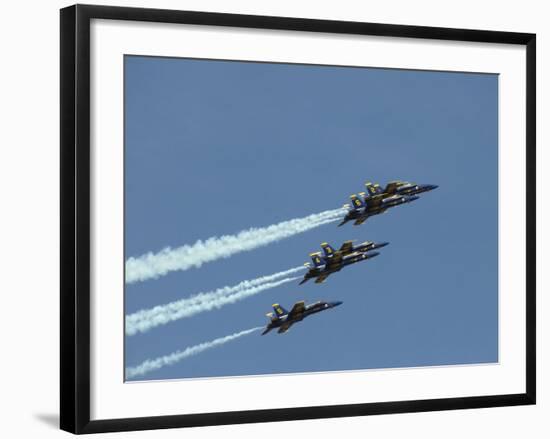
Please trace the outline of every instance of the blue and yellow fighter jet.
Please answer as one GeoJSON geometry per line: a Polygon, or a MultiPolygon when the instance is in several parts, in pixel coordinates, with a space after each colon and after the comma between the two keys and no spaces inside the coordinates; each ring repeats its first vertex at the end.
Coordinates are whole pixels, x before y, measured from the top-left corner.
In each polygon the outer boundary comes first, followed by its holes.
{"type": "Polygon", "coordinates": [[[278,304],[273,304],[273,313],[267,313],[266,316],[270,318],[270,321],[261,335],[264,335],[273,329],[278,328],[278,333],[286,333],[294,323],[299,322],[310,315],[341,305],[343,301],[328,302],[320,301],[307,305],[306,306],[304,301],[300,301],[295,303],[290,312],[287,311],[278,304]]]}
{"type": "Polygon", "coordinates": [[[343,220],[339,225],[340,227],[349,221],[354,220],[354,225],[361,225],[368,217],[384,213],[389,208],[414,201],[421,197],[417,195],[435,189],[439,186],[426,184],[422,185],[399,181],[391,181],[384,190],[378,184],[366,183],[366,192],[350,195],[351,205],[347,204],[343,206],[348,208],[348,212],[343,220]]]}
{"type": "Polygon", "coordinates": [[[388,242],[378,243],[367,241],[353,247],[353,241],[345,241],[338,251],[324,241],[321,245],[324,255],[320,252],[310,253],[313,264],[312,268],[310,263],[303,264],[310,268],[300,283],[301,285],[312,278],[316,278],[315,283],[323,283],[329,275],[339,271],[345,266],[378,256],[379,252],[370,252],[372,250],[386,246],[388,242]]]}

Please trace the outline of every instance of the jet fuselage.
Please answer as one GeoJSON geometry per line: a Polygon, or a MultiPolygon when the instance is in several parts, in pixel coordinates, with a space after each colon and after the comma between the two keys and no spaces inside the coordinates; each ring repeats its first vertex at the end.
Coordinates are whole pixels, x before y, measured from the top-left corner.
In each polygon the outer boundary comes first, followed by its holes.
{"type": "MultiPolygon", "coordinates": [[[[270,322],[266,327],[262,334],[264,335],[273,329],[279,328],[279,333],[286,332],[294,323],[302,321],[305,318],[313,314],[333,308],[342,304],[342,301],[327,302],[323,301],[317,301],[317,302],[304,306],[303,302],[297,302],[291,311],[280,315],[276,315],[272,317],[270,322]],[[303,306],[296,306],[301,304],[303,306]]],[[[281,309],[278,305],[274,305],[274,309],[281,309]]]]}
{"type": "Polygon", "coordinates": [[[312,278],[325,278],[329,275],[339,271],[344,267],[358,262],[378,256],[378,252],[365,253],[357,252],[342,257],[340,261],[335,264],[330,264],[324,257],[325,263],[316,267],[313,267],[308,270],[300,284],[302,284],[312,278]]]}

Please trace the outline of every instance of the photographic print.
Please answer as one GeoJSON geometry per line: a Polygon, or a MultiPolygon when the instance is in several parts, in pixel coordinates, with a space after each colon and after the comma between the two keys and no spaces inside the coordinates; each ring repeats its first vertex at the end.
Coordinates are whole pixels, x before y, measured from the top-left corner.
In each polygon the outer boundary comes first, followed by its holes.
{"type": "Polygon", "coordinates": [[[495,363],[499,362],[498,279],[498,78],[497,74],[125,55],[124,60],[124,121],[125,381],[211,378],[495,363]]]}

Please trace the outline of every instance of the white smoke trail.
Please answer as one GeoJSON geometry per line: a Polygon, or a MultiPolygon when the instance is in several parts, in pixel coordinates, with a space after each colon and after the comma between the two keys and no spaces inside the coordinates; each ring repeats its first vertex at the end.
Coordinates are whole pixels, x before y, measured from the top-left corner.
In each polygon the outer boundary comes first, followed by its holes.
{"type": "Polygon", "coordinates": [[[236,293],[243,290],[252,288],[262,284],[269,283],[294,274],[305,269],[304,265],[298,267],[250,280],[245,280],[235,285],[222,287],[212,291],[199,293],[187,298],[182,299],[166,304],[156,306],[152,308],[138,311],[126,317],[126,325],[134,326],[138,322],[144,320],[152,320],[155,316],[162,315],[169,313],[177,313],[183,309],[205,302],[214,300],[220,297],[236,293]]]}
{"type": "Polygon", "coordinates": [[[199,240],[192,245],[186,245],[173,249],[169,247],[155,253],[150,252],[141,256],[128,258],[125,265],[126,283],[132,283],[160,277],[172,271],[181,271],[200,266],[205,263],[214,261],[221,258],[227,258],[238,253],[252,250],[337,220],[345,213],[345,209],[340,208],[282,222],[262,228],[251,228],[240,232],[234,235],[226,235],[219,237],[212,237],[204,241],[199,240]]]}
{"type": "Polygon", "coordinates": [[[235,294],[219,297],[215,300],[192,304],[189,306],[184,306],[176,310],[170,310],[168,303],[166,313],[157,313],[148,318],[148,316],[140,319],[136,319],[131,315],[126,317],[126,335],[132,336],[139,332],[144,333],[156,327],[181,319],[190,317],[199,313],[221,308],[226,305],[234,303],[245,298],[259,293],[268,289],[274,288],[289,282],[295,281],[299,277],[287,278],[278,281],[266,283],[252,288],[245,289],[235,294]]]}
{"type": "Polygon", "coordinates": [[[154,359],[149,359],[137,366],[126,368],[126,380],[138,376],[143,375],[166,366],[172,365],[184,359],[198,354],[206,350],[222,345],[246,335],[247,335],[264,328],[261,326],[242,331],[193,346],[187,348],[183,350],[174,352],[170,354],[154,359]]]}
{"type": "Polygon", "coordinates": [[[144,333],[154,328],[176,320],[193,316],[199,313],[217,309],[269,289],[297,280],[299,277],[286,277],[305,269],[303,266],[251,280],[245,280],[233,286],[222,287],[212,291],[199,294],[163,305],[159,305],[149,309],[141,310],[127,316],[125,320],[125,329],[126,335],[131,336],[140,332],[144,333]]]}

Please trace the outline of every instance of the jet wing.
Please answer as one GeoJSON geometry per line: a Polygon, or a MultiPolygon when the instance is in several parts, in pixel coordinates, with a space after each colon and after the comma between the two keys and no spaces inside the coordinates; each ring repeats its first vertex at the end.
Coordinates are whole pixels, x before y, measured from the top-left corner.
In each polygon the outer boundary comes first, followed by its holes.
{"type": "Polygon", "coordinates": [[[343,243],[339,250],[344,256],[350,254],[353,250],[353,245],[351,240],[348,240],[343,243]]]}
{"type": "Polygon", "coordinates": [[[315,283],[323,283],[329,275],[330,274],[322,274],[316,278],[315,283]]]}
{"type": "Polygon", "coordinates": [[[294,323],[291,321],[286,320],[288,321],[284,322],[280,327],[279,326],[278,333],[284,333],[288,331],[292,325],[294,323]]]}
{"type": "Polygon", "coordinates": [[[335,251],[332,256],[324,258],[325,262],[325,266],[327,270],[331,270],[337,267],[340,267],[342,262],[343,254],[341,251],[335,251]]]}
{"type": "Polygon", "coordinates": [[[391,181],[393,182],[389,182],[384,190],[385,193],[389,194],[393,194],[396,192],[397,188],[403,184],[401,181],[391,181]]]}
{"type": "Polygon", "coordinates": [[[305,302],[303,301],[298,301],[300,302],[296,302],[290,311],[288,315],[287,319],[291,319],[295,317],[295,316],[304,312],[305,310],[305,302]]]}
{"type": "Polygon", "coordinates": [[[367,217],[368,216],[364,216],[359,218],[354,222],[354,225],[360,225],[366,221],[367,217]]]}

